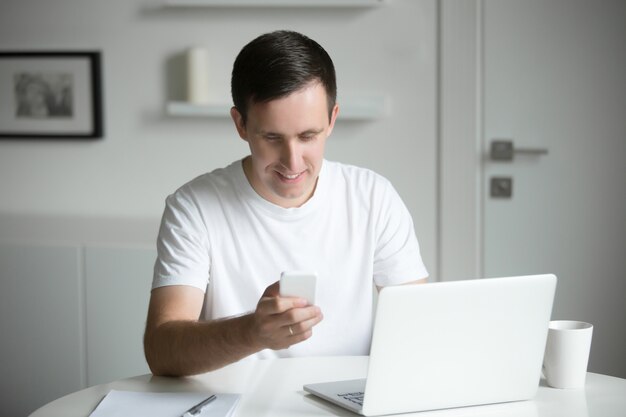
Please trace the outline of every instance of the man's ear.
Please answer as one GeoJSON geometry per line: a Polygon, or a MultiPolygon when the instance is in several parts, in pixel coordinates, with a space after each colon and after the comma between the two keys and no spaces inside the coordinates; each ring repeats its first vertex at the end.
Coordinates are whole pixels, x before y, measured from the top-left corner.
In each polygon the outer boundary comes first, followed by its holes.
{"type": "Polygon", "coordinates": [[[247,142],[247,131],[243,117],[236,107],[233,106],[230,110],[230,114],[233,121],[240,137],[247,142]]]}
{"type": "Polygon", "coordinates": [[[339,105],[335,104],[330,115],[328,134],[329,135],[331,134],[335,124],[339,111],[339,105]]]}

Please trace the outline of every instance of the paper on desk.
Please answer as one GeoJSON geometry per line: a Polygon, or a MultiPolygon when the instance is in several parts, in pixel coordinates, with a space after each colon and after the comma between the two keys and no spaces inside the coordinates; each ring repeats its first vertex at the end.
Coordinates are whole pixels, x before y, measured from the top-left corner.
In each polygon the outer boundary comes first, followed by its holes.
{"type": "MultiPolygon", "coordinates": [[[[90,417],[119,417],[140,416],[163,417],[180,417],[190,408],[208,397],[211,393],[192,393],[188,392],[168,393],[140,392],[111,390],[90,415],[90,417]]],[[[205,407],[199,417],[228,417],[233,413],[240,396],[239,394],[216,394],[217,398],[205,407]]]]}

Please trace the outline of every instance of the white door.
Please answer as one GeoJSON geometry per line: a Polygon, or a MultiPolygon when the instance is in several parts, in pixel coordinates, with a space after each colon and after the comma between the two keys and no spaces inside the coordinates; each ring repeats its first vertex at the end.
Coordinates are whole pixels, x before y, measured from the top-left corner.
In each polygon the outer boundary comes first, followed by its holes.
{"type": "Polygon", "coordinates": [[[482,23],[483,85],[483,151],[488,154],[492,140],[504,138],[512,140],[516,148],[545,149],[547,154],[516,154],[511,162],[498,162],[485,155],[482,180],[483,218],[483,273],[487,276],[496,276],[552,272],[559,278],[552,318],[589,321],[595,325],[589,370],[626,377],[626,2],[622,0],[607,1],[569,0],[486,0],[483,5],[482,23]],[[511,198],[491,196],[491,178],[505,178],[504,182],[494,188],[496,192],[507,191],[507,180],[512,179],[511,198]]]}
{"type": "Polygon", "coordinates": [[[449,280],[475,276],[499,276],[553,272],[560,278],[552,318],[590,321],[595,325],[589,370],[626,378],[626,0],[477,0],[471,1],[441,0],[441,16],[440,233],[440,279],[449,280]],[[546,149],[548,154],[518,154],[509,162],[491,160],[489,154],[490,143],[497,139],[511,140],[518,149],[546,149]],[[490,197],[491,178],[512,178],[512,198],[490,197]]]}

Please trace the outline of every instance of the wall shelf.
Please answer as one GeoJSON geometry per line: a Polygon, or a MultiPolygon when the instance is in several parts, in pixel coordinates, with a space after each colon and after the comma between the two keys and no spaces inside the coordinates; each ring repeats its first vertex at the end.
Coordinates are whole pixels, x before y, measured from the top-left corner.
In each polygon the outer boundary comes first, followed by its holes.
{"type": "MultiPolygon", "coordinates": [[[[387,99],[383,96],[368,96],[370,97],[355,99],[349,99],[340,102],[340,109],[339,120],[367,121],[381,118],[387,114],[387,99]]],[[[230,118],[230,112],[231,104],[221,103],[195,104],[182,101],[169,101],[166,107],[166,113],[171,116],[180,117],[221,118],[230,118]]]]}
{"type": "Polygon", "coordinates": [[[163,7],[226,7],[230,8],[235,7],[288,7],[311,8],[354,8],[377,7],[382,5],[383,0],[165,0],[163,7]]]}

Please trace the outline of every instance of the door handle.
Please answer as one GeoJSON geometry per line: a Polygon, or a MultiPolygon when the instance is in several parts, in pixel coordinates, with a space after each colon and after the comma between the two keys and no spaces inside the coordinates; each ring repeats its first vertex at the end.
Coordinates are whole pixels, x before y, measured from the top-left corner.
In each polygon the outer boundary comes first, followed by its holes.
{"type": "Polygon", "coordinates": [[[490,159],[497,161],[512,161],[515,154],[521,154],[534,156],[538,156],[548,154],[548,149],[542,148],[515,148],[512,140],[506,139],[496,139],[491,142],[490,151],[490,159]]]}

